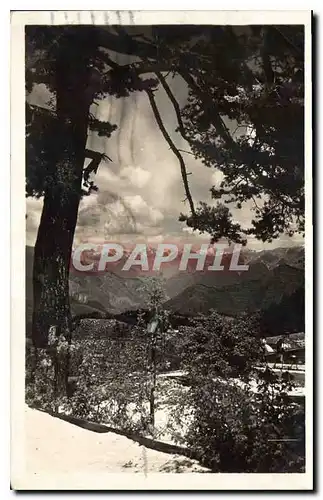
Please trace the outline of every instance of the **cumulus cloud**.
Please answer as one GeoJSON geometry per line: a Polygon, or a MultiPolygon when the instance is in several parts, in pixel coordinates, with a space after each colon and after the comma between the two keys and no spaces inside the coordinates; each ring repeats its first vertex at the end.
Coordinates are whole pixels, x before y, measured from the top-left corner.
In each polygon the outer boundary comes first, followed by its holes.
{"type": "Polygon", "coordinates": [[[149,221],[153,224],[157,224],[157,223],[162,221],[164,217],[163,213],[158,209],[152,206],[149,206],[147,202],[138,194],[131,196],[125,196],[124,199],[125,203],[129,206],[135,218],[137,218],[141,220],[145,220],[149,221]]]}
{"type": "Polygon", "coordinates": [[[194,234],[194,232],[193,228],[186,226],[185,225],[182,229],[183,232],[186,233],[190,234],[194,234]]]}
{"type": "Polygon", "coordinates": [[[218,170],[214,171],[211,176],[211,181],[215,187],[219,187],[219,186],[222,181],[224,177],[224,176],[222,172],[218,170]]]}
{"type": "MultiPolygon", "coordinates": [[[[147,97],[145,93],[135,92],[128,97],[122,98],[109,97],[90,109],[100,119],[117,124],[118,128],[110,138],[99,137],[96,133],[89,133],[87,148],[106,153],[113,162],[102,162],[94,180],[99,189],[98,193],[82,198],[75,235],[75,243],[82,241],[96,241],[100,243],[104,239],[137,239],[148,238],[152,241],[180,240],[206,237],[191,231],[185,224],[178,221],[179,213],[189,213],[178,160],[169,148],[158,127],[147,97]]],[[[201,201],[212,203],[210,192],[212,186],[219,186],[222,179],[222,173],[212,168],[208,168],[190,154],[182,153],[188,170],[191,174],[189,178],[191,193],[195,204],[201,201]]],[[[164,91],[160,88],[155,95],[166,129],[179,149],[190,152],[190,147],[176,130],[177,124],[176,117],[171,104],[164,91]]],[[[27,240],[29,244],[34,244],[42,207],[42,200],[29,200],[27,202],[27,212],[30,217],[26,222],[27,240]]],[[[180,78],[169,79],[169,83],[181,107],[187,101],[187,89],[180,78]]],[[[242,210],[231,207],[234,218],[241,223],[248,224],[252,217],[251,204],[247,202],[242,210]]],[[[43,86],[33,90],[32,101],[44,106],[50,96],[43,86]]],[[[295,240],[281,238],[274,243],[277,247],[283,242],[290,245],[295,240]]],[[[250,239],[250,246],[265,248],[269,246],[250,239]]]]}
{"type": "Polygon", "coordinates": [[[143,188],[148,182],[152,175],[149,171],[144,169],[139,166],[137,167],[129,165],[123,168],[120,173],[120,178],[128,180],[132,185],[137,187],[139,188],[143,188]]]}

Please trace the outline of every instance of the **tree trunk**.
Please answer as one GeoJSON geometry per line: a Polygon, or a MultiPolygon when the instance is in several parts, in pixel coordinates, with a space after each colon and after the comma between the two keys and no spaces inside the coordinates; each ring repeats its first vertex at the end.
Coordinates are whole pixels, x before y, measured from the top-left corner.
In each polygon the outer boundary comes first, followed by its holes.
{"type": "Polygon", "coordinates": [[[56,61],[56,96],[57,116],[50,139],[50,148],[51,167],[45,191],[43,209],[34,252],[33,283],[34,308],[33,313],[33,341],[35,346],[44,348],[47,344],[49,328],[54,325],[58,336],[63,334],[69,342],[71,338],[71,316],[69,298],[69,271],[71,254],[80,198],[87,135],[89,108],[92,100],[90,85],[90,71],[89,63],[93,40],[91,46],[81,27],[72,31],[62,47],[56,61]]]}
{"type": "Polygon", "coordinates": [[[69,269],[72,245],[79,202],[79,197],[76,192],[73,196],[63,187],[62,192],[45,194],[43,209],[34,253],[33,281],[34,293],[33,326],[33,336],[34,344],[38,347],[43,347],[47,345],[49,326],[56,326],[59,335],[63,332],[69,333],[71,326],[71,319],[69,299],[69,269]],[[64,202],[64,193],[66,201],[64,202]]]}

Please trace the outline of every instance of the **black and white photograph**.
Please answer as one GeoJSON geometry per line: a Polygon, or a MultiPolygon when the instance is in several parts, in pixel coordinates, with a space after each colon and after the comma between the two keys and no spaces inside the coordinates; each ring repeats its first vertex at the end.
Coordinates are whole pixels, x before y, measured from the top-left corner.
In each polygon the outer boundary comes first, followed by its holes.
{"type": "Polygon", "coordinates": [[[15,198],[12,214],[12,383],[12,489],[17,490],[309,490],[313,489],[312,408],[313,344],[311,95],[311,11],[242,12],[73,11],[20,12],[12,12],[12,133],[11,188],[15,198]]]}

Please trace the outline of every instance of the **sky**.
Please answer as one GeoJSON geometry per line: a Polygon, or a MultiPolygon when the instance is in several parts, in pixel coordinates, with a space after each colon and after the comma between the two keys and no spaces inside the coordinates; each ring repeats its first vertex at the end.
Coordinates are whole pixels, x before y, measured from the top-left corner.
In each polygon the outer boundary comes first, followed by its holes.
{"type": "MultiPolygon", "coordinates": [[[[159,242],[208,240],[208,235],[193,234],[186,224],[178,221],[180,213],[189,213],[188,203],[183,201],[185,196],[178,160],[170,149],[157,125],[146,94],[142,92],[134,92],[128,97],[119,99],[109,96],[90,109],[97,118],[115,123],[119,128],[108,138],[99,137],[97,133],[89,132],[87,148],[106,153],[113,162],[102,162],[94,179],[99,189],[97,193],[84,197],[81,201],[73,246],[86,242],[101,243],[109,241],[119,241],[123,242],[146,241],[153,244],[159,242]]],[[[223,175],[214,168],[208,168],[190,154],[182,152],[187,167],[191,193],[196,206],[200,200],[213,204],[210,193],[210,188],[219,184],[223,175]]],[[[190,147],[176,130],[177,124],[176,117],[165,91],[161,88],[154,94],[166,128],[178,148],[190,152],[190,147]]],[[[32,247],[35,243],[42,207],[42,200],[27,197],[26,243],[32,247]]],[[[283,236],[271,244],[250,238],[247,245],[249,249],[259,250],[283,246],[302,244],[303,240],[300,236],[291,238],[287,236],[283,236]]],[[[187,98],[187,88],[181,77],[168,78],[168,82],[180,106],[184,106],[187,98]]],[[[36,85],[29,97],[30,102],[44,107],[50,96],[44,85],[36,85]]],[[[229,205],[235,219],[247,225],[252,217],[251,204],[246,202],[241,210],[229,205]]],[[[125,63],[124,57],[116,62],[125,63]]]]}

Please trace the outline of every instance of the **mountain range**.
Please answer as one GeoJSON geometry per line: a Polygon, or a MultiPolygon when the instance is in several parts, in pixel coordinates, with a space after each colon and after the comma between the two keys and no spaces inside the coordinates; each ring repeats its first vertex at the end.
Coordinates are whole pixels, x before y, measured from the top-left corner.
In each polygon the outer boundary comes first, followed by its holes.
{"type": "MultiPolygon", "coordinates": [[[[161,276],[167,297],[165,307],[173,313],[188,316],[214,309],[220,313],[233,316],[243,312],[270,311],[286,325],[286,314],[293,324],[293,314],[299,318],[293,328],[300,328],[304,317],[304,311],[300,310],[304,301],[304,247],[290,247],[258,252],[245,250],[243,254],[244,262],[249,264],[249,270],[242,272],[189,272],[179,271],[168,276],[161,276]]],[[[120,272],[109,271],[96,275],[86,275],[72,270],[70,277],[70,292],[72,312],[74,316],[101,317],[114,317],[129,311],[145,308],[147,301],[147,293],[143,287],[143,277],[137,275],[123,277],[120,272]]],[[[32,281],[33,247],[26,247],[26,318],[27,326],[31,324],[32,304],[32,281]]]]}

